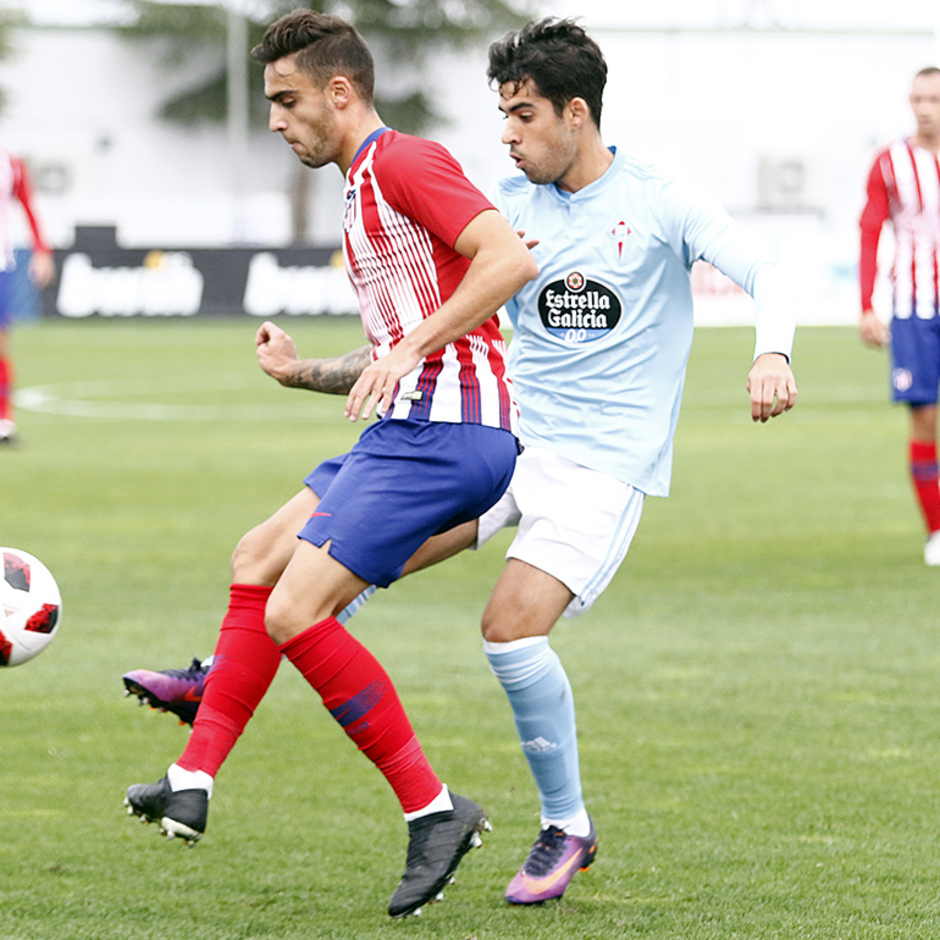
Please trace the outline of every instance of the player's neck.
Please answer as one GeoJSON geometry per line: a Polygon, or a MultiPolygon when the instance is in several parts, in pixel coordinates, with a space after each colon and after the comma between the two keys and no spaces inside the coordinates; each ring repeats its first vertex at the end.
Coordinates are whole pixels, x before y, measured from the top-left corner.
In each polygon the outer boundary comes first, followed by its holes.
{"type": "Polygon", "coordinates": [[[356,114],[344,136],[344,144],[341,156],[337,163],[344,176],[347,174],[360,148],[370,135],[385,126],[378,114],[373,109],[367,108],[356,114]]]}
{"type": "Polygon", "coordinates": [[[917,132],[911,137],[911,141],[914,145],[935,155],[940,154],[940,133],[932,135],[917,132]]]}
{"type": "Polygon", "coordinates": [[[597,180],[606,172],[613,160],[613,153],[604,145],[601,136],[597,135],[592,137],[589,143],[583,147],[576,160],[562,178],[556,181],[556,185],[561,189],[567,192],[577,192],[597,180]]]}

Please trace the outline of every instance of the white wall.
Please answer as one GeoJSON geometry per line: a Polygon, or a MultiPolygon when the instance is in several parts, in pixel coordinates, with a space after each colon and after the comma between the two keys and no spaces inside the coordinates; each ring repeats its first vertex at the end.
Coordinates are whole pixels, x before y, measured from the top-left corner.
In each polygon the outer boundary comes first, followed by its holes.
{"type": "Polygon", "coordinates": [[[251,140],[244,207],[233,207],[224,128],[184,129],[156,120],[159,103],[175,86],[146,47],[120,40],[114,33],[79,28],[15,30],[16,58],[0,64],[0,82],[9,92],[9,102],[0,125],[0,142],[30,159],[40,185],[49,169],[61,165],[70,177],[64,193],[40,192],[40,207],[51,238],[56,245],[69,245],[74,224],[117,224],[122,242],[128,245],[208,245],[229,242],[238,232],[247,241],[278,244],[288,239],[289,215],[284,193],[296,159],[274,135],[260,133],[251,140]],[[244,217],[243,231],[237,224],[244,217]]]}

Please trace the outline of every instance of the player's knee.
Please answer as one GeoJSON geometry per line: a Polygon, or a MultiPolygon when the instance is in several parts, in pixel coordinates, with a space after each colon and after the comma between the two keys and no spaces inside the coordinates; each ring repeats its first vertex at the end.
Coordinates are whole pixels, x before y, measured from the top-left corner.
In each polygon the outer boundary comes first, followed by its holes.
{"type": "Polygon", "coordinates": [[[258,529],[253,529],[241,538],[236,546],[231,559],[231,569],[232,579],[235,583],[271,586],[277,581],[280,572],[275,570],[273,553],[258,529]]]}
{"type": "Polygon", "coordinates": [[[255,567],[257,557],[252,542],[252,532],[249,532],[238,541],[231,558],[231,571],[233,581],[239,583],[254,583],[247,579],[250,571],[255,567]]]}
{"type": "Polygon", "coordinates": [[[503,618],[485,612],[481,624],[481,629],[484,641],[495,643],[504,643],[517,639],[513,623],[507,621],[503,618]]]}
{"type": "Polygon", "coordinates": [[[290,614],[290,606],[280,601],[276,594],[272,594],[267,603],[265,610],[265,627],[272,640],[280,645],[291,639],[299,632],[293,623],[290,614]]]}
{"type": "Polygon", "coordinates": [[[269,636],[279,645],[286,643],[312,627],[322,624],[330,618],[330,608],[321,604],[308,603],[308,598],[301,597],[284,588],[284,584],[279,584],[268,598],[265,609],[265,628],[269,636]]]}

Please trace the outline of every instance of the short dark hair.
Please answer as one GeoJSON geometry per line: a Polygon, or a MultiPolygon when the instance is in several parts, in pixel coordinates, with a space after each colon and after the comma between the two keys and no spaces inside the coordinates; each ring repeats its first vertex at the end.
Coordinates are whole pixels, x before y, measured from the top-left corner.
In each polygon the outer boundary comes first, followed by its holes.
{"type": "Polygon", "coordinates": [[[307,9],[297,9],[273,22],[267,29],[261,41],[251,49],[252,58],[263,64],[268,64],[297,52],[296,64],[322,88],[338,73],[349,79],[359,97],[367,103],[372,103],[374,91],[374,62],[366,43],[354,27],[342,18],[307,9]]]}
{"type": "Polygon", "coordinates": [[[551,101],[557,114],[561,114],[566,104],[575,97],[585,99],[595,123],[600,129],[603,93],[607,78],[607,64],[599,47],[573,19],[546,18],[529,23],[519,30],[490,45],[488,76],[491,85],[501,86],[509,82],[521,87],[528,79],[539,94],[551,101]]]}
{"type": "Polygon", "coordinates": [[[916,73],[915,78],[940,74],[940,67],[933,66],[929,66],[922,69],[916,73]]]}

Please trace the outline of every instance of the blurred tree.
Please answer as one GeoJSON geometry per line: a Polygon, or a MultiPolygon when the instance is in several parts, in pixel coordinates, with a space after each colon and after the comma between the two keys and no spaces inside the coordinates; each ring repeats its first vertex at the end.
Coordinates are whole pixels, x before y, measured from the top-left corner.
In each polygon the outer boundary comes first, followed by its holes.
{"type": "MultiPolygon", "coordinates": [[[[8,59],[14,51],[11,35],[11,28],[16,26],[25,24],[28,20],[22,12],[14,10],[0,10],[0,59],[8,59]]],[[[0,113],[4,112],[6,103],[6,90],[0,87],[0,113]]]]}
{"type": "MultiPolygon", "coordinates": [[[[368,42],[379,63],[408,63],[408,72],[396,71],[393,89],[378,87],[376,94],[376,108],[389,125],[411,133],[423,133],[432,123],[446,120],[436,110],[425,76],[430,51],[464,48],[517,26],[530,17],[539,0],[322,0],[310,4],[291,0],[254,0],[251,12],[242,14],[246,59],[250,48],[260,40],[267,25],[278,16],[302,6],[339,15],[352,22],[368,42]]],[[[231,120],[228,45],[233,9],[244,10],[246,3],[189,4],[157,2],[153,0],[127,0],[134,19],[116,30],[129,40],[151,42],[162,46],[161,61],[168,74],[178,73],[184,64],[202,76],[167,96],[160,109],[160,118],[187,125],[231,120]]],[[[309,174],[297,167],[292,194],[294,239],[301,242],[306,232],[309,174]]],[[[255,126],[263,126],[267,119],[267,101],[259,94],[249,94],[246,121],[255,126]]]]}
{"type": "MultiPolygon", "coordinates": [[[[537,0],[347,0],[324,0],[310,4],[279,0],[254,5],[253,15],[246,14],[248,49],[260,40],[266,27],[274,18],[300,6],[340,15],[352,22],[382,61],[410,63],[414,87],[396,97],[377,89],[377,107],[390,124],[408,132],[419,133],[435,120],[441,120],[420,78],[430,50],[443,47],[460,48],[520,24],[531,15],[537,0]]],[[[139,0],[129,0],[128,5],[137,14],[133,22],[116,29],[129,39],[156,40],[165,46],[163,61],[167,68],[176,69],[196,53],[207,63],[207,73],[202,80],[168,97],[162,105],[161,116],[172,121],[187,124],[225,119],[227,95],[226,42],[228,10],[224,3],[197,5],[139,0]]],[[[267,107],[263,97],[252,95],[252,119],[266,121],[267,107]]]]}

